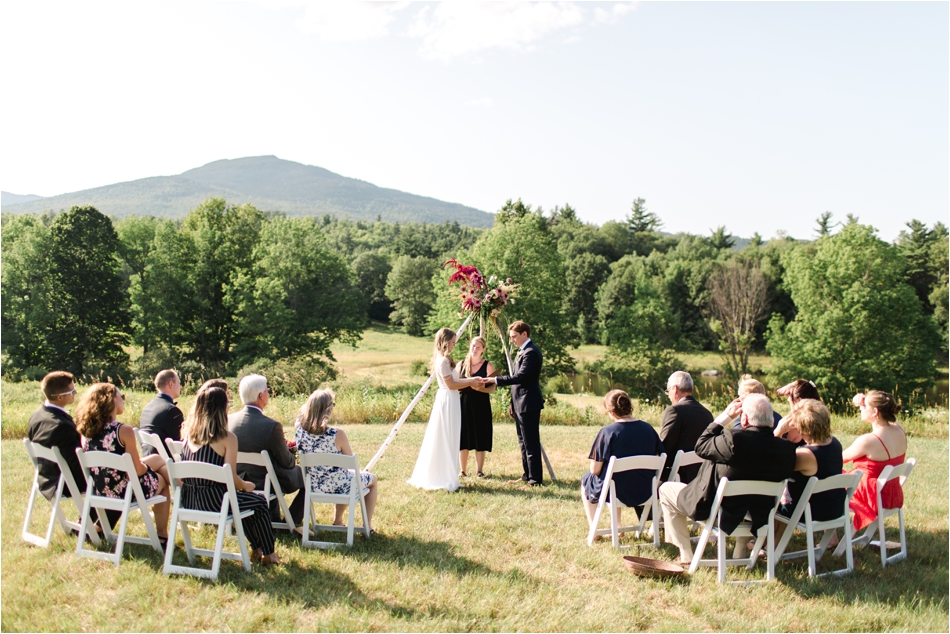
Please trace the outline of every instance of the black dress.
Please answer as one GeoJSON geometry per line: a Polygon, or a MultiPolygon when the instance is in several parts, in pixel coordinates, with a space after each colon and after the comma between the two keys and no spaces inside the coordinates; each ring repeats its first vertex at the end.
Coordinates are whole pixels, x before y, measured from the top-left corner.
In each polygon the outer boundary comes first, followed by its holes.
{"type": "MultiPolygon", "coordinates": [[[[259,548],[264,556],[274,553],[274,535],[269,513],[268,502],[261,496],[252,492],[236,491],[237,499],[240,511],[254,509],[254,515],[244,518],[242,524],[246,537],[253,548],[259,548]]],[[[182,483],[182,508],[214,512],[220,511],[222,501],[227,492],[227,485],[199,478],[183,478],[182,483]]],[[[224,457],[219,454],[209,445],[205,445],[193,452],[187,442],[183,446],[182,461],[196,461],[221,466],[225,464],[224,457]]]]}
{"type": "MultiPolygon", "coordinates": [[[[492,413],[489,394],[477,391],[471,388],[460,388],[461,421],[460,450],[492,451],[492,413]]],[[[481,367],[470,376],[474,377],[487,377],[488,361],[483,361],[481,367]]]]}
{"type": "MultiPolygon", "coordinates": [[[[819,446],[806,444],[805,448],[812,452],[816,459],[817,465],[816,475],[819,480],[842,473],[843,463],[842,458],[843,450],[839,441],[833,437],[830,444],[819,446]]],[[[842,516],[846,494],[844,489],[835,489],[812,496],[809,503],[814,521],[824,521],[836,519],[842,516]]],[[[788,490],[791,501],[787,504],[780,507],[780,512],[786,516],[790,516],[802,495],[809,478],[796,471],[788,483],[788,490]]],[[[805,522],[803,514],[801,521],[805,522]]]]}

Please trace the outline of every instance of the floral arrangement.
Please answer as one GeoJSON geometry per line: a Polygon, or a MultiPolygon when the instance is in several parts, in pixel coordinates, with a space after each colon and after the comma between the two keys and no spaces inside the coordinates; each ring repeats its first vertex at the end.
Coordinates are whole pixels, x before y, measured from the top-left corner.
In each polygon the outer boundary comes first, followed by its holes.
{"type": "Polygon", "coordinates": [[[511,277],[502,282],[495,276],[486,279],[480,271],[474,266],[459,264],[455,258],[445,261],[441,268],[451,265],[456,271],[449,277],[448,285],[459,284],[461,289],[460,297],[462,306],[462,313],[471,312],[479,321],[481,331],[486,318],[495,330],[499,330],[497,320],[504,306],[509,303],[514,304],[520,285],[513,283],[511,277]]]}

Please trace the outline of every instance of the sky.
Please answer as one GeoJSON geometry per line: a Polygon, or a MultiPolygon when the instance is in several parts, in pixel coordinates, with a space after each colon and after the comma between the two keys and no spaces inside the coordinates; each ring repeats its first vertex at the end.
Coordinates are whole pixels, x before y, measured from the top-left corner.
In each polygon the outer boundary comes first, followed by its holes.
{"type": "Polygon", "coordinates": [[[950,202],[950,4],[944,2],[450,2],[444,3],[255,1],[9,2],[3,4],[0,188],[7,192],[48,196],[147,177],[176,174],[218,159],[274,155],[387,187],[496,212],[510,197],[547,210],[569,204],[586,223],[625,219],[636,197],[662,220],[664,231],[706,234],[722,224],[734,235],[814,237],[816,217],[828,210],[838,222],[853,214],[892,241],[910,219],[947,223],[950,202]]]}

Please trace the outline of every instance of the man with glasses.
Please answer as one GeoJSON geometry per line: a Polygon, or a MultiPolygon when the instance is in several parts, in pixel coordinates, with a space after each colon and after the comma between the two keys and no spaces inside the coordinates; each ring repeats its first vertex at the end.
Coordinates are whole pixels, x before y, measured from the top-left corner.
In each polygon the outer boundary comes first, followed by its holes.
{"type": "MultiPolygon", "coordinates": [[[[176,370],[166,369],[159,372],[153,382],[159,394],[143,408],[139,426],[144,431],[158,435],[166,445],[169,455],[173,454],[167,447],[167,439],[178,441],[182,440],[181,431],[184,417],[175,400],[181,394],[181,383],[176,370]]],[[[146,445],[143,452],[145,456],[158,453],[151,445],[146,445]]]]}
{"type": "MultiPolygon", "coordinates": [[[[76,393],[74,377],[71,373],[62,371],[49,372],[42,380],[41,389],[46,398],[42,406],[33,412],[29,420],[28,436],[31,441],[48,448],[59,447],[62,454],[76,482],[81,488],[85,489],[85,478],[76,453],[76,448],[81,446],[81,437],[71,416],[64,407],[74,402],[76,393]]],[[[39,460],[39,484],[41,492],[48,500],[52,499],[60,478],[60,470],[58,464],[45,460],[39,460]]],[[[68,498],[71,494],[69,488],[65,487],[62,495],[68,498]]]]}
{"type": "MultiPolygon", "coordinates": [[[[669,479],[672,463],[678,450],[686,452],[694,451],[697,440],[714,418],[710,411],[692,397],[693,383],[690,373],[683,371],[676,371],[668,379],[666,392],[672,404],[663,413],[661,430],[659,434],[667,455],[667,460],[661,480],[665,481],[669,479]]],[[[679,470],[680,481],[684,483],[692,482],[699,470],[699,464],[686,467],[679,470]]]]}
{"type": "MultiPolygon", "coordinates": [[[[270,393],[265,376],[252,374],[242,378],[239,385],[239,392],[244,408],[230,415],[228,421],[229,430],[237,436],[239,452],[257,453],[266,450],[270,457],[280,486],[284,494],[299,491],[289,508],[294,523],[299,526],[303,517],[305,495],[303,477],[287,445],[282,426],[279,422],[266,416],[263,411],[270,401],[270,393]]],[[[267,473],[264,467],[240,463],[236,467],[239,477],[254,483],[256,490],[263,491],[267,473]]],[[[280,521],[280,508],[275,499],[270,506],[272,521],[280,521]]]]}

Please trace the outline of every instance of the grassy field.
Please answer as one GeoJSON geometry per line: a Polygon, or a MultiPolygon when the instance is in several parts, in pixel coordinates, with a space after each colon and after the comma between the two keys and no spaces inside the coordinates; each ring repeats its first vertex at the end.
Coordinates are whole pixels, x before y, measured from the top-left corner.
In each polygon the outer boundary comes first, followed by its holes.
{"type": "MultiPolygon", "coordinates": [[[[882,570],[875,550],[857,551],[855,573],[843,579],[808,580],[803,560],[779,565],[777,583],[746,588],[717,585],[711,568],[680,582],[647,580],[631,575],[621,564],[622,553],[673,560],[677,551],[665,545],[658,550],[628,538],[631,549],[619,554],[607,544],[585,545],[586,525],[577,493],[595,427],[542,427],[542,439],[561,480],[540,489],[520,490],[503,482],[520,468],[513,425],[497,424],[487,480],[468,480],[460,493],[424,493],[406,485],[424,429],[423,424],[408,424],[376,468],[382,484],[375,525],[382,534],[369,540],[358,537],[353,549],[336,551],[303,550],[288,534],[278,537],[277,551],[286,563],[278,568],[255,567],[248,574],[235,562],[223,562],[218,584],[181,577],[162,577],[160,557],[146,547],[128,546],[121,567],[74,557],[75,541],[58,532],[49,550],[26,545],[18,538],[32,472],[19,441],[2,441],[3,631],[232,631],[946,631],[948,619],[947,440],[912,439],[908,453],[919,461],[905,491],[910,559],[882,570]]],[[[389,432],[383,425],[348,425],[347,431],[365,463],[389,432]]],[[[749,573],[730,570],[739,579],[764,579],[764,565],[749,573]]],[[[206,546],[212,541],[210,529],[198,533],[206,546]]],[[[822,561],[820,568],[826,570],[839,561],[822,561]]],[[[134,520],[132,530],[141,531],[141,520],[134,520]]],[[[329,520],[329,506],[318,509],[329,520]]]]}
{"type": "MultiPolygon", "coordinates": [[[[2,384],[0,491],[3,601],[0,628],[4,631],[856,631],[948,631],[948,410],[927,410],[901,420],[910,435],[908,454],[919,462],[904,492],[910,559],[882,570],[876,550],[856,551],[856,572],[846,578],[809,580],[803,559],[778,565],[778,581],[747,588],[717,585],[712,568],[679,582],[636,578],[622,566],[622,553],[674,561],[678,554],[672,546],[652,547],[629,537],[621,554],[604,542],[586,546],[586,523],[577,491],[592,440],[606,420],[598,396],[557,394],[558,406],[545,410],[540,435],[560,480],[539,489],[523,490],[504,483],[521,472],[514,426],[496,411],[494,452],[488,457],[486,480],[464,480],[465,488],[455,494],[422,492],[407,485],[431,406],[431,394],[424,399],[375,470],[380,479],[380,501],[374,523],[380,534],[368,540],[357,536],[354,548],[331,551],[305,550],[287,534],[278,535],[277,551],[285,563],[277,568],[254,567],[248,574],[235,562],[223,562],[218,583],[161,575],[161,557],[146,547],[128,546],[121,567],[74,557],[75,540],[57,532],[49,550],[23,544],[19,536],[33,472],[19,438],[25,435],[28,415],[41,402],[37,383],[2,384]]],[[[412,361],[428,359],[430,342],[373,328],[357,349],[334,348],[345,378],[337,382],[336,423],[345,428],[364,465],[375,452],[424,378],[409,375],[412,361]]],[[[284,423],[287,436],[302,396],[273,398],[267,413],[284,423]]],[[[866,427],[854,417],[833,417],[833,428],[845,446],[866,427]]],[[[128,391],[124,422],[135,425],[152,393],[128,391]]],[[[657,427],[662,406],[638,404],[638,415],[657,427]]],[[[730,569],[730,578],[764,579],[764,563],[750,573],[730,569]]],[[[33,532],[48,519],[48,505],[40,504],[33,532]]],[[[211,530],[197,532],[199,545],[211,546],[211,530]]],[[[842,564],[829,556],[818,568],[827,571],[842,564]]],[[[179,400],[186,412],[194,397],[186,394],[179,400]]],[[[131,532],[142,534],[141,520],[131,521],[131,532]]],[[[325,522],[331,515],[326,504],[318,509],[325,522]]],[[[599,353],[589,345],[579,355],[599,353]]],[[[179,547],[175,561],[186,561],[179,547]]]]}

